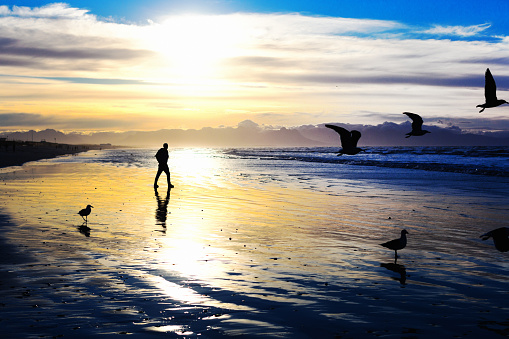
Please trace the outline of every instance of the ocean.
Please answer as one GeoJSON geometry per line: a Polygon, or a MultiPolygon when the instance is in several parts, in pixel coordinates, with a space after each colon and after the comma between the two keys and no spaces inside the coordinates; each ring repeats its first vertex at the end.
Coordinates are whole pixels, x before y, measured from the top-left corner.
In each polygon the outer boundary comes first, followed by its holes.
{"type": "Polygon", "coordinates": [[[397,338],[458,338],[501,337],[509,335],[508,253],[496,250],[491,239],[483,241],[480,235],[497,228],[509,226],[509,150],[503,147],[370,147],[356,156],[338,156],[336,147],[288,148],[170,149],[169,167],[175,188],[167,191],[165,174],[160,177],[158,191],[152,188],[156,168],[155,149],[118,149],[88,152],[0,170],[1,213],[7,218],[2,235],[28,262],[5,267],[21,279],[20,298],[5,298],[2,319],[7,332],[29,337],[54,336],[126,335],[144,337],[345,338],[376,337],[397,338]],[[403,228],[409,232],[407,247],[395,253],[379,244],[398,237],[403,228]],[[86,224],[77,213],[88,204],[94,206],[86,224]]]}

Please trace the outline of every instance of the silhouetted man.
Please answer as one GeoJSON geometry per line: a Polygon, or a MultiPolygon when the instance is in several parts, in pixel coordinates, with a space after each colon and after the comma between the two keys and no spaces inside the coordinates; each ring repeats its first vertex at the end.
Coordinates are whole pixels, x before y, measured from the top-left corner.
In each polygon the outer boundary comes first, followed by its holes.
{"type": "Polygon", "coordinates": [[[163,171],[166,173],[167,177],[168,188],[172,188],[175,187],[171,184],[170,175],[170,174],[167,162],[169,157],[168,150],[168,144],[164,143],[162,148],[159,149],[155,156],[158,162],[158,170],[155,179],[154,184],[154,188],[158,188],[158,187],[157,183],[160,176],[163,171]]]}

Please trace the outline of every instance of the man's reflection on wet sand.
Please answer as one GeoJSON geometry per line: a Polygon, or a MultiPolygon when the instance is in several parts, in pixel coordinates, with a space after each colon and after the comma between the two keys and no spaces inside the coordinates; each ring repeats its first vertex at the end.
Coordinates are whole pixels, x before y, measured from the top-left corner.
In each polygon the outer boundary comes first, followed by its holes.
{"type": "Polygon", "coordinates": [[[157,207],[155,215],[156,217],[156,224],[162,226],[165,230],[166,228],[166,223],[168,211],[168,206],[170,198],[170,195],[171,189],[168,189],[165,198],[163,199],[160,195],[156,187],[154,190],[155,191],[155,195],[157,202],[157,207]]]}

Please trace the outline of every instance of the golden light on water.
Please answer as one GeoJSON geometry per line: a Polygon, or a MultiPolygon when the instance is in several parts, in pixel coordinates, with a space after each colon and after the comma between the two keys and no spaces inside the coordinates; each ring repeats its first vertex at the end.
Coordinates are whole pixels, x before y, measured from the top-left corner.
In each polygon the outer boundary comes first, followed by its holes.
{"type": "Polygon", "coordinates": [[[174,168],[175,177],[178,177],[178,180],[184,183],[192,183],[199,187],[210,185],[214,176],[221,174],[219,171],[220,170],[221,160],[213,149],[182,149],[178,150],[172,150],[170,154],[170,167],[174,168]]]}
{"type": "MultiPolygon", "coordinates": [[[[16,267],[31,280],[30,284],[42,286],[58,297],[54,307],[61,308],[60,296],[76,305],[95,300],[98,312],[132,317],[127,321],[147,331],[193,335],[196,329],[187,324],[203,320],[228,328],[229,324],[245,333],[247,325],[254,332],[280,333],[281,317],[315,326],[314,319],[353,324],[364,323],[370,309],[389,316],[386,305],[411,296],[416,289],[432,288],[435,293],[423,301],[432,304],[440,296],[450,295],[457,309],[458,298],[465,300],[476,294],[468,294],[474,286],[467,282],[485,277],[472,250],[486,257],[496,257],[476,243],[477,227],[464,227],[473,220],[488,220],[464,215],[466,205],[471,215],[481,216],[483,208],[477,208],[471,198],[433,194],[429,191],[398,190],[396,184],[390,189],[333,176],[317,178],[309,167],[286,168],[277,162],[249,161],[210,149],[171,149],[169,163],[175,188],[167,192],[164,179],[157,191],[152,186],[156,168],[152,150],[117,150],[98,154],[78,163],[38,163],[0,172],[0,212],[10,215],[16,224],[6,227],[9,237],[21,250],[36,256],[29,264],[16,267]],[[410,230],[409,245],[401,255],[399,270],[394,269],[393,254],[377,244],[396,235],[402,226],[410,230]],[[88,222],[89,233],[81,232],[79,226],[85,224],[76,212],[90,202],[94,206],[88,222]],[[447,293],[456,285],[458,293],[447,293]],[[413,287],[401,290],[402,283],[413,287]],[[444,237],[453,234],[454,242],[444,237]]],[[[408,314],[407,303],[403,303],[400,314],[408,314]]],[[[92,306],[89,316],[100,318],[92,306]]],[[[504,281],[495,273],[498,288],[504,281]]],[[[74,306],[68,314],[74,316],[74,306]]],[[[413,301],[422,302],[420,296],[413,301]]]]}
{"type": "MultiPolygon", "coordinates": [[[[34,252],[67,259],[90,254],[101,264],[109,267],[140,267],[147,283],[156,287],[172,298],[187,303],[201,303],[205,299],[187,288],[168,282],[169,276],[228,291],[237,291],[262,298],[302,304],[309,301],[269,293],[269,289],[301,291],[302,287],[291,278],[306,274],[315,279],[336,273],[329,271],[331,266],[342,268],[342,279],[373,279],[373,272],[357,269],[353,259],[361,248],[363,260],[376,261],[379,254],[385,252],[377,245],[381,230],[412,225],[415,230],[421,226],[412,216],[392,220],[380,214],[386,200],[378,199],[375,195],[396,194],[371,189],[368,197],[361,187],[343,187],[360,194],[329,194],[327,186],[310,188],[313,184],[300,174],[294,184],[281,176],[250,171],[249,167],[234,167],[228,159],[209,149],[171,149],[169,163],[175,188],[167,193],[164,175],[160,178],[160,188],[155,192],[152,184],[156,169],[154,160],[150,158],[154,166],[117,166],[112,164],[74,163],[29,165],[13,173],[1,173],[6,179],[0,189],[6,198],[1,205],[21,226],[15,230],[15,238],[20,244],[34,248],[34,252]],[[87,225],[90,229],[89,236],[78,230],[83,221],[76,212],[88,204],[94,206],[87,225]]],[[[405,203],[391,205],[391,214],[396,215],[409,208],[411,197],[401,198],[405,203]]]]}

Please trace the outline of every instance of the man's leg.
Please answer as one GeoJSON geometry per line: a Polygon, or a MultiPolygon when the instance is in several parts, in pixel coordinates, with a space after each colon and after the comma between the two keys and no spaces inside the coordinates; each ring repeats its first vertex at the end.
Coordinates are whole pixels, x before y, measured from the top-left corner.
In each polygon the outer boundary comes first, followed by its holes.
{"type": "Polygon", "coordinates": [[[154,187],[158,187],[157,183],[160,176],[163,171],[164,170],[160,167],[158,167],[158,169],[154,182],[154,187]]]}
{"type": "Polygon", "coordinates": [[[164,171],[166,174],[167,178],[168,188],[171,188],[175,187],[171,184],[171,181],[170,172],[168,167],[167,166],[164,170],[164,171]]]}

